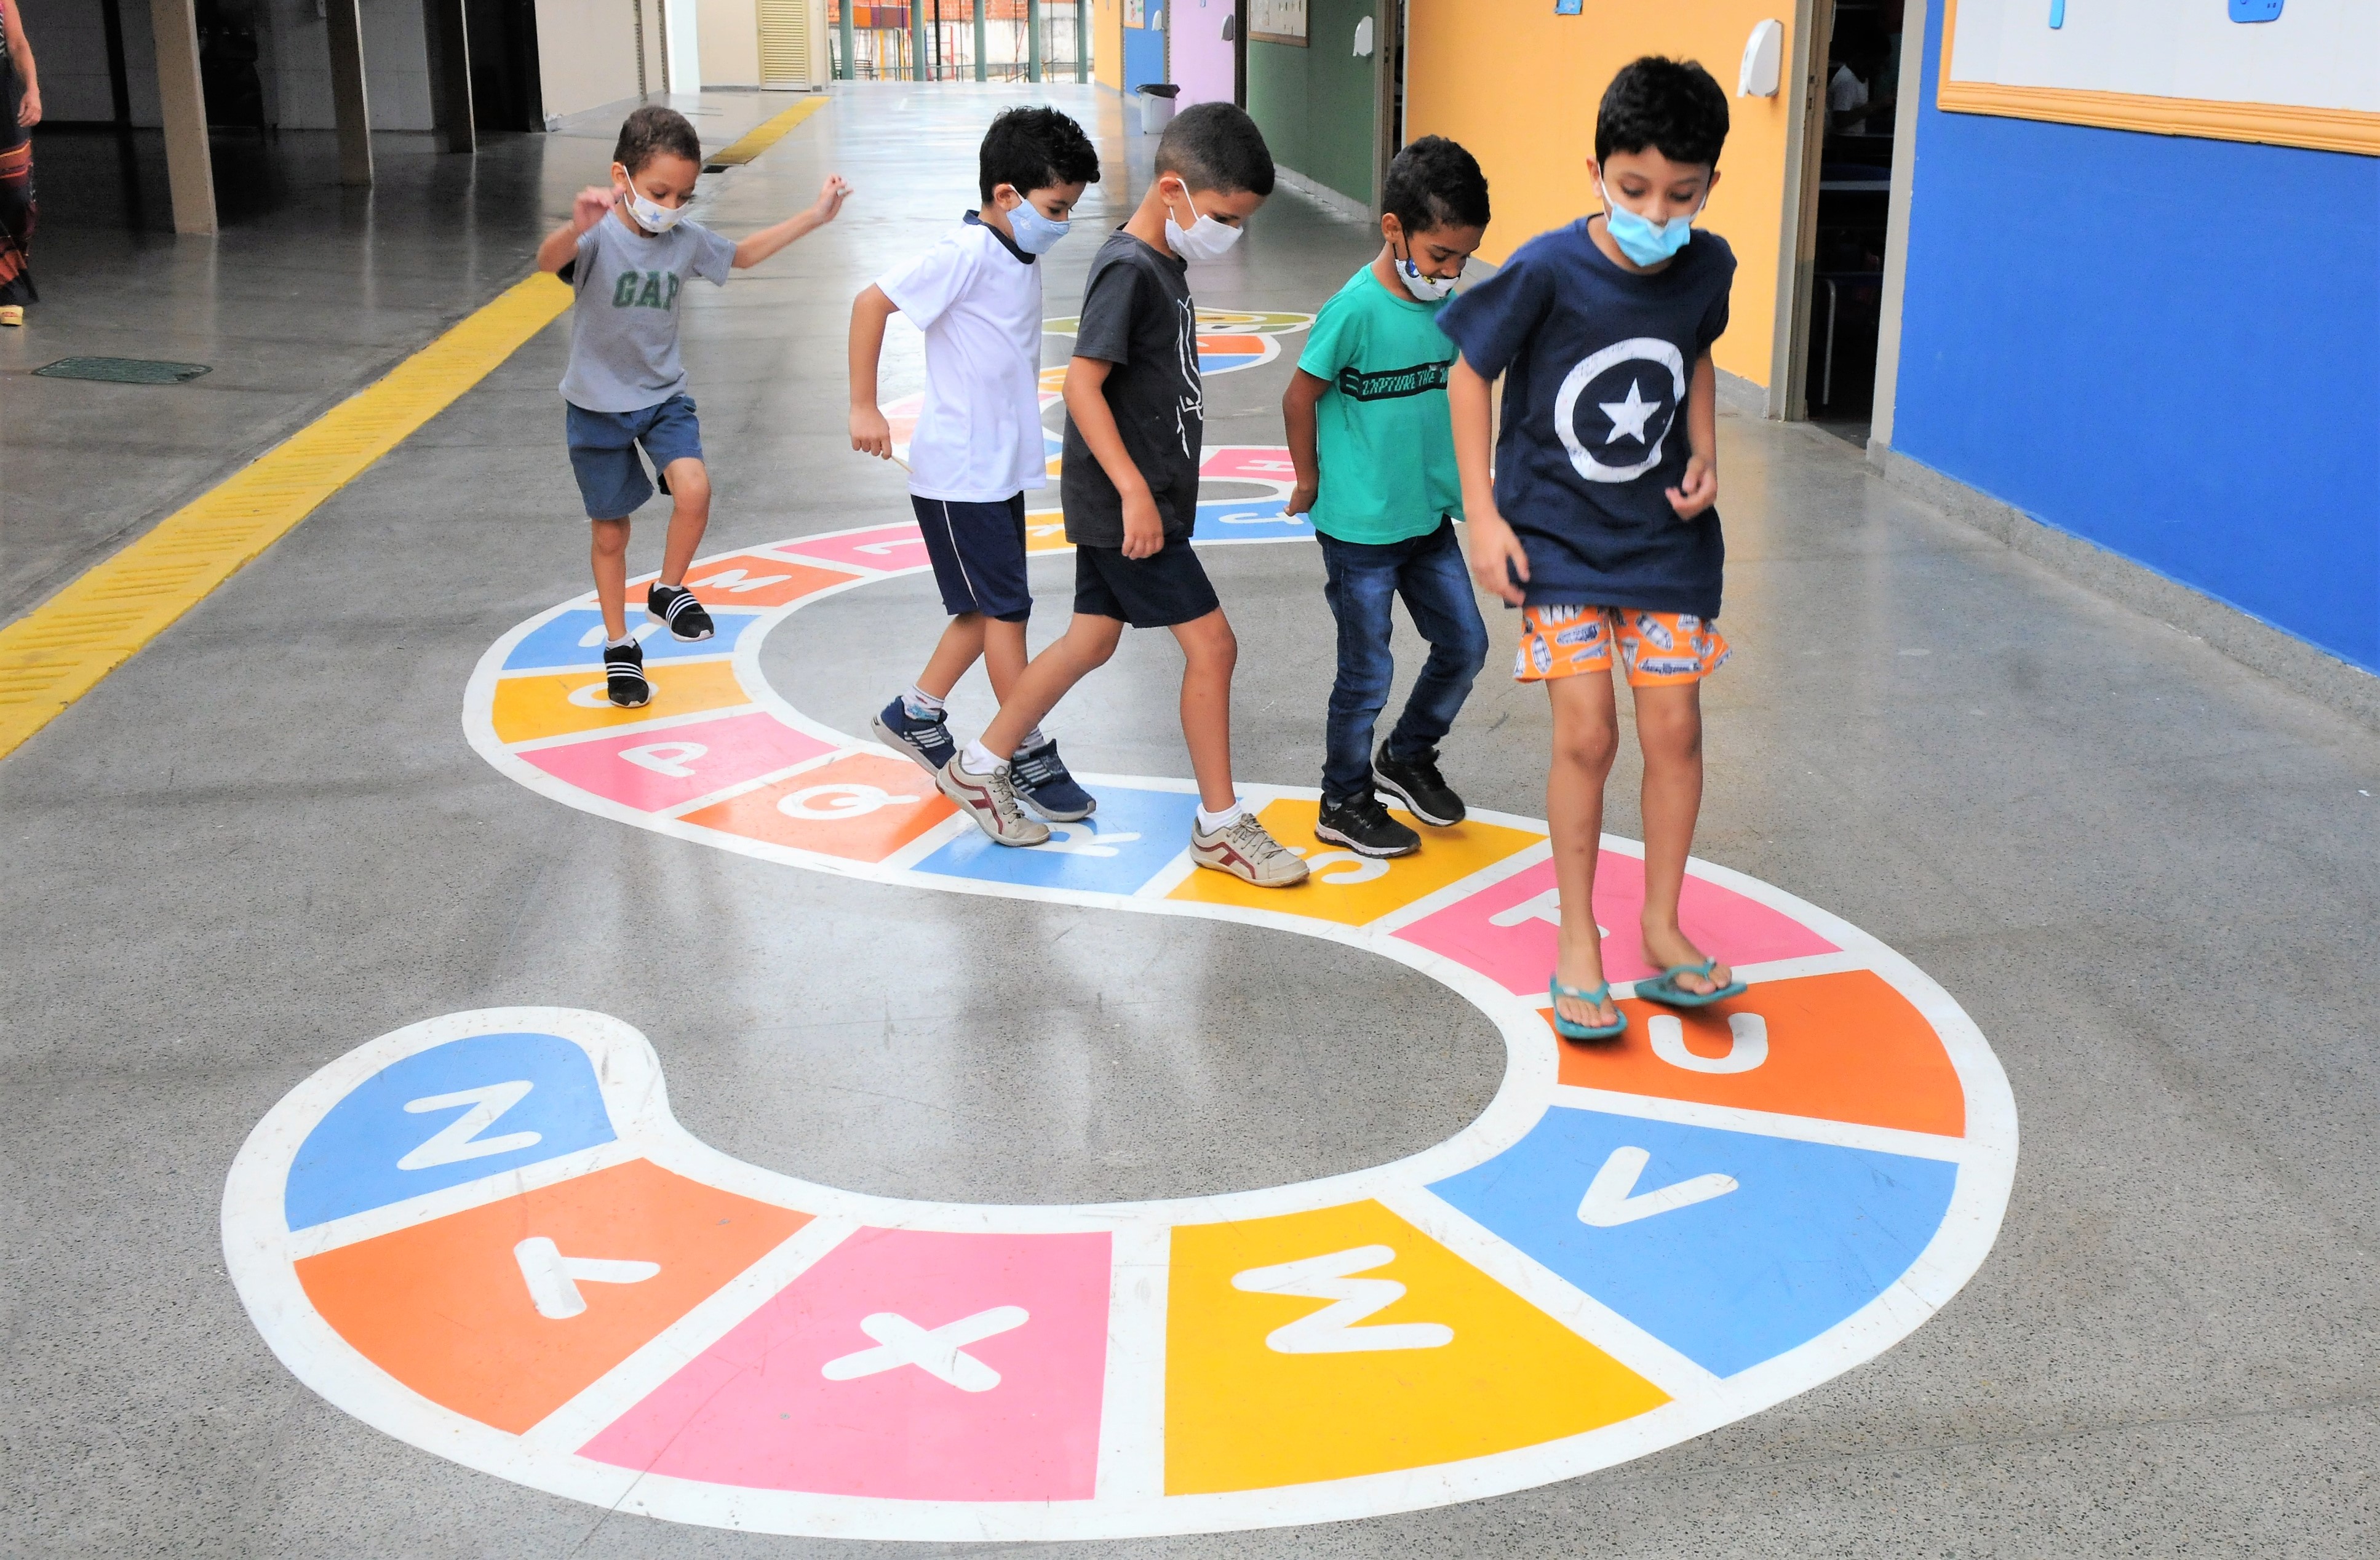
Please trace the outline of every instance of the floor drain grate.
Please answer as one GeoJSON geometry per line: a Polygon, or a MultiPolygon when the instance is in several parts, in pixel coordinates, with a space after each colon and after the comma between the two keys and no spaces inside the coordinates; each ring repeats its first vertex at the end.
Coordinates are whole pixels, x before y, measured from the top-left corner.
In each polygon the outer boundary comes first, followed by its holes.
{"type": "Polygon", "coordinates": [[[170,361],[97,357],[73,357],[57,360],[33,371],[34,375],[123,384],[166,384],[184,383],[211,372],[211,366],[170,361]]]}

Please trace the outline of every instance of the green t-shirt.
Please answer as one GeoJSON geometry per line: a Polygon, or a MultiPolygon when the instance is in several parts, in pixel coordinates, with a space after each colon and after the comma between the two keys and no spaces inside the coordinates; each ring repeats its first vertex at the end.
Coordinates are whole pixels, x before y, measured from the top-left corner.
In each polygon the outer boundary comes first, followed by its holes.
{"type": "Polygon", "coordinates": [[[1332,386],[1317,403],[1319,483],[1311,518],[1318,530],[1347,542],[1384,544],[1430,533],[1449,515],[1461,518],[1461,494],[1446,386],[1457,348],[1436,323],[1441,303],[1418,303],[1384,286],[1366,265],[1323,305],[1296,366],[1332,386]]]}

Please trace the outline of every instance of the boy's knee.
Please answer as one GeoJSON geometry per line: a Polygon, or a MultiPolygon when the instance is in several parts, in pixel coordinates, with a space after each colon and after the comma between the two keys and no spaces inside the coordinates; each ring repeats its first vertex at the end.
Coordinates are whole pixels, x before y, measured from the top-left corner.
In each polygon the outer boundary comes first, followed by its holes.
{"type": "Polygon", "coordinates": [[[1703,727],[1698,702],[1691,698],[1638,699],[1636,723],[1640,746],[1650,757],[1675,762],[1689,762],[1701,756],[1703,727]]]}
{"type": "Polygon", "coordinates": [[[1471,675],[1475,676],[1485,667],[1490,649],[1490,642],[1484,623],[1467,624],[1445,647],[1448,653],[1458,658],[1463,667],[1471,675]]]}
{"type": "Polygon", "coordinates": [[[1235,665],[1237,650],[1236,636],[1221,612],[1218,610],[1181,627],[1176,632],[1187,659],[1199,665],[1228,669],[1235,665]]]}
{"type": "Polygon", "coordinates": [[[707,509],[712,494],[706,467],[699,460],[686,458],[672,462],[666,473],[673,500],[679,509],[707,509]]]}
{"type": "Polygon", "coordinates": [[[618,556],[625,554],[630,538],[630,522],[625,519],[599,520],[590,523],[591,543],[594,553],[608,557],[618,556]]]}
{"type": "Polygon", "coordinates": [[[1094,669],[1105,664],[1112,655],[1121,640],[1121,624],[1109,620],[1077,616],[1070,626],[1064,640],[1071,655],[1084,670],[1094,669]]]}

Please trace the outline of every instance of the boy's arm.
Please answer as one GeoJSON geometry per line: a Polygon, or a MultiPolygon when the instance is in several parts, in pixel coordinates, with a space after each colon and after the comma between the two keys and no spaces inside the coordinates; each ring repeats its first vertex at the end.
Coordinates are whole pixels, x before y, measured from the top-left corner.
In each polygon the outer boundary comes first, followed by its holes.
{"type": "Polygon", "coordinates": [[[750,268],[767,260],[789,244],[833,220],[851,188],[837,175],[829,175],[813,207],[737,242],[732,264],[736,268],[750,268]]]}
{"type": "Polygon", "coordinates": [[[1689,391],[1686,412],[1690,457],[1680,486],[1666,490],[1666,496],[1681,520],[1692,520],[1710,508],[1717,497],[1716,402],[1716,369],[1707,352],[1698,359],[1689,391]]]}
{"type": "Polygon", "coordinates": [[[890,315],[898,308],[878,285],[871,284],[857,296],[853,306],[849,343],[850,407],[849,422],[853,449],[888,459],[892,458],[892,438],[889,424],[878,404],[878,377],[882,342],[890,315]]]}
{"type": "Polygon", "coordinates": [[[1530,574],[1525,550],[1495,506],[1492,473],[1492,385],[1459,356],[1451,372],[1448,389],[1455,450],[1460,473],[1472,571],[1481,587],[1512,605],[1522,605],[1525,593],[1514,579],[1525,583],[1530,574]]]}
{"type": "Polygon", "coordinates": [[[1078,356],[1071,359],[1065,381],[1064,398],[1068,415],[1121,496],[1124,536],[1122,551],[1125,558],[1137,560],[1152,555],[1163,547],[1162,521],[1147,481],[1125,449],[1112,412],[1103,394],[1104,382],[1115,365],[1104,360],[1078,356]]]}
{"type": "Polygon", "coordinates": [[[610,213],[616,196],[611,189],[591,187],[582,189],[575,199],[572,218],[548,235],[541,242],[537,253],[537,269],[549,274],[557,273],[576,257],[578,238],[610,213]]]}
{"type": "Polygon", "coordinates": [[[1283,513],[1292,516],[1309,513],[1318,492],[1318,459],[1317,432],[1317,407],[1321,396],[1330,389],[1330,382],[1296,369],[1281,401],[1286,438],[1294,471],[1294,484],[1283,513]]]}

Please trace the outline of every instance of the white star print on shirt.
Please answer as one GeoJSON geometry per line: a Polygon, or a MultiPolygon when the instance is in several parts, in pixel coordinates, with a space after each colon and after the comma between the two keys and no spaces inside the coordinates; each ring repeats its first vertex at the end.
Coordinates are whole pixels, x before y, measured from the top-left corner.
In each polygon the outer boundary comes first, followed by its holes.
{"type": "Polygon", "coordinates": [[[1648,401],[1643,398],[1637,384],[1632,376],[1627,399],[1621,403],[1598,403],[1599,408],[1611,420],[1613,430],[1606,441],[1607,445],[1626,437],[1642,444],[1645,442],[1645,427],[1650,418],[1664,404],[1658,399],[1648,401]]]}

